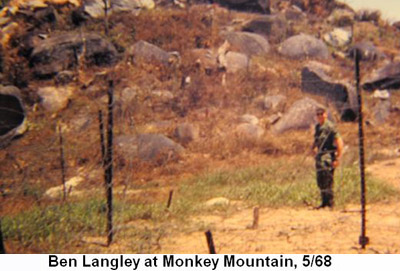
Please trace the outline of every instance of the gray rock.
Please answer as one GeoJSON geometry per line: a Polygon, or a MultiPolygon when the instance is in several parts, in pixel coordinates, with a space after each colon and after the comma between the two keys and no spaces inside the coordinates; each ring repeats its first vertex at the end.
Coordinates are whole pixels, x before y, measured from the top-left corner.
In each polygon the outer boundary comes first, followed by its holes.
{"type": "Polygon", "coordinates": [[[128,160],[137,158],[145,162],[149,162],[157,165],[161,165],[166,163],[169,161],[178,159],[180,155],[184,150],[184,148],[170,139],[160,134],[139,134],[136,136],[120,136],[115,139],[116,148],[118,153],[128,160]]]}
{"type": "Polygon", "coordinates": [[[377,89],[400,89],[400,62],[393,62],[386,65],[374,71],[368,76],[369,78],[363,84],[363,89],[370,91],[377,89]]]}
{"type": "Polygon", "coordinates": [[[385,90],[375,90],[372,96],[373,98],[383,100],[388,100],[390,98],[390,94],[389,91],[385,90]]]}
{"type": "Polygon", "coordinates": [[[247,32],[251,32],[256,33],[268,37],[268,41],[272,43],[278,43],[283,41],[287,37],[288,31],[288,27],[287,23],[285,19],[282,15],[266,15],[255,18],[243,26],[242,30],[247,32]]]}
{"type": "Polygon", "coordinates": [[[245,54],[250,57],[254,55],[258,56],[262,56],[268,54],[270,50],[270,46],[268,40],[262,36],[258,34],[246,32],[222,32],[221,34],[223,38],[224,38],[229,42],[230,46],[230,50],[239,52],[245,54]]]}
{"type": "Polygon", "coordinates": [[[21,98],[21,94],[19,89],[13,86],[4,86],[0,85],[0,148],[5,147],[13,138],[22,134],[26,131],[26,112],[21,98]]]}
{"type": "Polygon", "coordinates": [[[336,28],[331,31],[332,32],[326,33],[323,37],[324,41],[331,46],[339,48],[345,47],[351,43],[353,36],[351,29],[343,28],[336,28]]]}
{"type": "Polygon", "coordinates": [[[260,127],[257,125],[249,123],[242,123],[237,126],[236,131],[238,137],[243,140],[252,142],[260,140],[264,134],[264,129],[260,127]]]}
{"type": "Polygon", "coordinates": [[[230,203],[229,199],[222,197],[219,197],[211,199],[206,202],[205,201],[205,206],[209,207],[224,206],[228,206],[230,203]]]}
{"type": "Polygon", "coordinates": [[[71,69],[77,65],[77,60],[84,52],[85,65],[95,65],[99,66],[115,64],[118,60],[118,54],[115,48],[111,43],[104,39],[99,35],[91,33],[90,34],[86,33],[81,35],[77,33],[67,33],[65,34],[59,34],[50,38],[43,40],[34,48],[30,58],[30,65],[33,66],[33,70],[35,75],[40,78],[53,76],[59,72],[71,69]]]}
{"type": "Polygon", "coordinates": [[[254,125],[258,125],[259,124],[259,120],[256,116],[248,114],[245,114],[239,117],[239,123],[246,123],[254,125]]]}
{"type": "Polygon", "coordinates": [[[229,51],[224,56],[225,62],[223,65],[227,72],[230,73],[234,73],[248,69],[250,61],[247,55],[241,53],[229,51]]]}
{"type": "Polygon", "coordinates": [[[390,100],[378,100],[372,109],[372,113],[376,124],[382,124],[388,119],[391,109],[391,104],[390,100]]]}
{"type": "Polygon", "coordinates": [[[41,100],[41,105],[48,111],[52,112],[56,112],[66,108],[74,92],[74,88],[70,86],[62,86],[56,87],[51,86],[47,87],[43,87],[38,89],[38,95],[40,96],[41,100]]]}
{"type": "Polygon", "coordinates": [[[199,128],[196,126],[192,124],[188,123],[178,124],[174,132],[175,136],[178,140],[180,142],[183,144],[187,144],[198,139],[199,135],[199,128]]]}
{"type": "Polygon", "coordinates": [[[377,49],[372,43],[368,42],[359,42],[352,46],[347,52],[349,58],[354,59],[356,50],[360,53],[360,60],[365,61],[373,61],[384,58],[384,54],[377,49]]]}
{"type": "Polygon", "coordinates": [[[166,66],[170,65],[176,61],[176,57],[174,53],[168,52],[152,44],[142,40],[131,46],[128,52],[129,56],[134,63],[144,62],[151,63],[158,65],[162,65],[166,66]]]}
{"type": "Polygon", "coordinates": [[[329,58],[329,51],[327,47],[324,42],[314,37],[304,34],[300,34],[295,36],[291,37],[283,42],[280,46],[278,50],[281,54],[285,56],[293,59],[316,58],[321,59],[325,59],[329,58]]]}
{"type": "Polygon", "coordinates": [[[281,95],[270,95],[272,96],[267,96],[263,98],[262,103],[261,105],[263,109],[272,112],[278,112],[283,111],[286,105],[287,98],[285,96],[281,95]]]}
{"type": "MultiPolygon", "coordinates": [[[[156,6],[153,0],[111,0],[111,8],[108,10],[108,14],[110,14],[123,11],[137,13],[141,9],[152,9],[156,6]]],[[[84,11],[88,14],[93,18],[100,18],[104,17],[104,0],[86,0],[84,3],[84,11]]]]}
{"type": "Polygon", "coordinates": [[[217,0],[217,2],[228,7],[236,9],[246,9],[250,7],[265,14],[269,14],[271,13],[270,6],[270,0],[217,0]]]}
{"type": "Polygon", "coordinates": [[[286,20],[293,21],[299,21],[303,20],[307,18],[306,14],[298,7],[294,5],[292,5],[284,11],[284,15],[286,19],[286,20]]]}
{"type": "Polygon", "coordinates": [[[354,90],[349,86],[347,84],[335,81],[325,74],[323,68],[323,64],[315,62],[309,62],[302,70],[302,81],[301,85],[302,91],[308,93],[324,97],[337,108],[340,113],[343,120],[347,120],[354,121],[356,117],[357,113],[356,100],[355,101],[356,96],[354,90]]]}
{"type": "Polygon", "coordinates": [[[278,122],[272,126],[273,131],[277,133],[282,133],[291,130],[304,130],[309,128],[316,123],[315,116],[316,109],[320,107],[325,107],[314,100],[309,98],[305,98],[295,102],[284,115],[280,118],[278,122]]]}

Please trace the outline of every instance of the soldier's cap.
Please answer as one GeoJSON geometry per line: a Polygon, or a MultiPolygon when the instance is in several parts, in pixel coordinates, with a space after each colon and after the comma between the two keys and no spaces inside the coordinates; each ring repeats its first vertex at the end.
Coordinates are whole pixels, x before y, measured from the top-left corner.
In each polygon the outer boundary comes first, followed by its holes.
{"type": "Polygon", "coordinates": [[[326,109],[321,107],[320,107],[316,109],[316,114],[319,115],[317,114],[322,114],[326,112],[326,109]]]}

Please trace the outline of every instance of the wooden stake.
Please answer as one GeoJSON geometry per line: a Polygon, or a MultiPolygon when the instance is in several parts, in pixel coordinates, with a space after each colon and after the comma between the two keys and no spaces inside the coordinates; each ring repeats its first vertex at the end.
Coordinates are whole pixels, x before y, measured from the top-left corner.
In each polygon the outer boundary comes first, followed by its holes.
{"type": "Polygon", "coordinates": [[[0,219],[0,254],[6,254],[5,246],[4,245],[2,232],[1,221],[1,217],[0,219]]]}
{"type": "Polygon", "coordinates": [[[257,205],[255,208],[254,206],[253,213],[253,222],[252,229],[257,229],[259,224],[259,208],[257,205]]]}
{"type": "Polygon", "coordinates": [[[113,89],[113,82],[112,80],[109,81],[108,98],[109,96],[108,106],[108,114],[107,137],[107,146],[106,155],[105,172],[107,187],[106,185],[107,205],[107,245],[109,246],[113,239],[113,197],[112,193],[113,183],[113,108],[114,104],[113,89]]]}
{"type": "Polygon", "coordinates": [[[215,248],[213,240],[212,234],[210,230],[206,231],[208,232],[205,232],[206,237],[209,250],[209,253],[212,254],[216,254],[215,248]]]}
{"type": "Polygon", "coordinates": [[[66,201],[67,193],[65,181],[65,163],[64,150],[63,143],[62,128],[60,124],[58,126],[59,137],[60,153],[60,155],[61,175],[62,175],[63,194],[63,201],[66,201]]]}
{"type": "Polygon", "coordinates": [[[169,195],[168,201],[167,204],[167,209],[169,209],[172,202],[172,198],[174,190],[170,190],[169,195]]]}

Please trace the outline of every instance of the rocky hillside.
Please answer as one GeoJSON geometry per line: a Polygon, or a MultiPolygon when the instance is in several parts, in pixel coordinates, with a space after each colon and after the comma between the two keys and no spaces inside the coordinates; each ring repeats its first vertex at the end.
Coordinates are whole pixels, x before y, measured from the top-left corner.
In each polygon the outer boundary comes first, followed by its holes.
{"type": "Polygon", "coordinates": [[[361,60],[361,86],[363,90],[367,153],[367,160],[396,156],[400,138],[396,130],[400,106],[397,90],[400,86],[399,30],[380,18],[379,11],[355,11],[339,1],[276,0],[252,1],[222,0],[212,4],[205,1],[163,0],[111,0],[111,6],[104,8],[104,0],[61,0],[35,1],[11,0],[0,12],[1,38],[0,65],[0,181],[0,214],[15,214],[34,204],[53,204],[58,194],[53,195],[50,190],[60,184],[60,135],[64,140],[66,179],[72,181],[73,193],[96,188],[102,180],[98,116],[101,109],[106,120],[109,89],[114,91],[115,187],[140,187],[151,182],[170,186],[183,177],[223,167],[242,167],[256,164],[263,160],[280,159],[304,155],[310,146],[315,107],[326,106],[343,135],[349,152],[356,150],[358,109],[354,75],[354,56],[359,53],[361,60]]]}

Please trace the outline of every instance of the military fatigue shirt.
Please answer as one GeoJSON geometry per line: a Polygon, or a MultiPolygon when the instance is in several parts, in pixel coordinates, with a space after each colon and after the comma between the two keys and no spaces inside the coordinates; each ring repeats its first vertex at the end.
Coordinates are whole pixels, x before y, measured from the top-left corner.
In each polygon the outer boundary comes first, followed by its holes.
{"type": "Polygon", "coordinates": [[[317,169],[328,170],[332,169],[332,163],[335,159],[336,147],[334,143],[335,139],[339,138],[340,136],[333,123],[328,120],[326,120],[323,125],[319,124],[319,123],[315,126],[314,143],[313,147],[317,147],[318,149],[316,157],[316,165],[317,169]]]}

